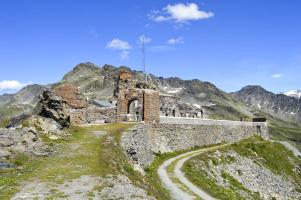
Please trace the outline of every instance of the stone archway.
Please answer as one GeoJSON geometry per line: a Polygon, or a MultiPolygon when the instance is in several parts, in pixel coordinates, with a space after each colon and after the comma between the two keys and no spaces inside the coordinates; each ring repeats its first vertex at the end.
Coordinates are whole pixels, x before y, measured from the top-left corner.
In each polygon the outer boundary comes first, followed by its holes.
{"type": "Polygon", "coordinates": [[[128,121],[143,121],[143,106],[141,102],[137,99],[133,99],[128,102],[128,121]]]}
{"type": "Polygon", "coordinates": [[[145,89],[139,89],[124,89],[119,91],[117,102],[117,113],[116,120],[117,122],[130,121],[139,121],[152,122],[156,122],[160,120],[160,103],[159,92],[157,91],[145,89]]]}

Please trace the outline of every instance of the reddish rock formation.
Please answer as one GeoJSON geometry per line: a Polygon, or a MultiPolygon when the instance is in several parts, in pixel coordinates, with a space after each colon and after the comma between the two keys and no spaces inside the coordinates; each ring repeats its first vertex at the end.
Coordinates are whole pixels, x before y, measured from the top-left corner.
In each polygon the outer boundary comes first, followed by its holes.
{"type": "Polygon", "coordinates": [[[65,84],[60,86],[59,86],[54,89],[54,93],[61,97],[66,103],[68,106],[74,109],[79,109],[83,108],[87,106],[87,103],[84,97],[80,94],[79,89],[75,86],[69,84],[65,84]]]}

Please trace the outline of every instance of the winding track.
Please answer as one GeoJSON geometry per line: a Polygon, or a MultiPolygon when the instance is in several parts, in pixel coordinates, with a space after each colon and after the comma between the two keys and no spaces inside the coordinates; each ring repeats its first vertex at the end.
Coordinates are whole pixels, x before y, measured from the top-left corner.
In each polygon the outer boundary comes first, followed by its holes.
{"type": "Polygon", "coordinates": [[[181,169],[186,161],[193,157],[203,153],[223,147],[230,144],[224,144],[218,146],[206,148],[202,149],[181,154],[175,157],[166,160],[163,164],[159,166],[158,171],[159,176],[161,180],[164,185],[170,192],[172,198],[176,200],[184,200],[182,199],[188,200],[193,199],[216,200],[214,198],[204,191],[189,181],[185,176],[181,169]],[[172,168],[173,166],[174,164],[174,168],[172,168]]]}

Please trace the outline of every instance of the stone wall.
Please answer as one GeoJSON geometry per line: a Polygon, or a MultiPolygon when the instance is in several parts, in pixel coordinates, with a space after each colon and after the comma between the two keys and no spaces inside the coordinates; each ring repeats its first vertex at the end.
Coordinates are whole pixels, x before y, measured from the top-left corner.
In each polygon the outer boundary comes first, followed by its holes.
{"type": "Polygon", "coordinates": [[[160,101],[159,92],[152,90],[145,90],[144,95],[144,121],[149,122],[155,122],[153,121],[159,122],[160,112],[160,101]]]}
{"type": "Polygon", "coordinates": [[[68,110],[68,114],[70,115],[70,120],[71,124],[77,125],[86,124],[90,124],[88,123],[95,124],[108,123],[115,122],[116,111],[116,107],[100,108],[98,107],[93,105],[89,105],[87,108],[83,109],[72,109],[68,110]]]}
{"type": "Polygon", "coordinates": [[[240,121],[222,120],[204,119],[194,118],[174,117],[167,117],[161,116],[160,119],[160,123],[163,124],[175,124],[190,125],[194,125],[219,127],[223,127],[226,129],[230,127],[242,128],[245,132],[247,132],[252,131],[257,133],[258,132],[263,138],[268,139],[268,133],[267,122],[254,122],[240,121]]]}
{"type": "Polygon", "coordinates": [[[256,134],[260,135],[264,138],[268,139],[268,132],[267,123],[258,123],[234,121],[216,120],[206,120],[186,118],[161,118],[161,123],[141,123],[137,125],[129,132],[123,135],[121,142],[124,149],[136,164],[138,164],[143,167],[150,165],[154,158],[153,153],[162,153],[190,149],[194,147],[221,143],[225,142],[230,143],[238,141],[256,134]]]}

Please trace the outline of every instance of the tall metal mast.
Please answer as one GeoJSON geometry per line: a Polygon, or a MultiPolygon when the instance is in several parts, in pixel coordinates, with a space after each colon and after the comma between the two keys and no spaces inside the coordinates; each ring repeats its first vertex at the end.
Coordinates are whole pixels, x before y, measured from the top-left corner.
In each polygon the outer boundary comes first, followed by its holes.
{"type": "Polygon", "coordinates": [[[145,43],[144,39],[145,41],[145,37],[143,34],[142,39],[142,46],[143,60],[143,69],[145,77],[145,82],[147,82],[146,65],[145,62],[146,59],[144,58],[146,57],[145,54],[145,43]]]}

